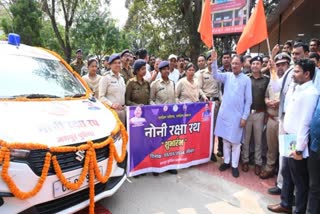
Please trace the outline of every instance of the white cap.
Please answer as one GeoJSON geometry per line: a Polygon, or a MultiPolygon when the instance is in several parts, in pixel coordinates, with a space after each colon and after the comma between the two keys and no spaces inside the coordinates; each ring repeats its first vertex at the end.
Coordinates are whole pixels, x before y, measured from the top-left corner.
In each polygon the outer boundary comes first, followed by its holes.
{"type": "Polygon", "coordinates": [[[177,60],[177,56],[173,54],[171,54],[170,56],[169,54],[168,60],[174,59],[173,58],[177,60]]]}

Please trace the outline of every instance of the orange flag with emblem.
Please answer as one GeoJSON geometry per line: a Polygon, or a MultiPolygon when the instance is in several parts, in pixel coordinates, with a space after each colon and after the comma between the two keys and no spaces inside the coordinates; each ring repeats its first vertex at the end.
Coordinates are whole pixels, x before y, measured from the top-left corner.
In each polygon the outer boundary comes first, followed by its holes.
{"type": "Polygon", "coordinates": [[[266,20],[263,3],[263,0],[258,0],[257,6],[249,19],[241,35],[236,48],[237,54],[241,54],[247,50],[248,49],[260,43],[266,39],[268,37],[266,20]]]}
{"type": "Polygon", "coordinates": [[[201,39],[208,48],[211,48],[213,44],[212,25],[211,13],[210,0],[205,0],[205,3],[203,7],[201,18],[198,29],[199,34],[200,32],[201,39]]]}

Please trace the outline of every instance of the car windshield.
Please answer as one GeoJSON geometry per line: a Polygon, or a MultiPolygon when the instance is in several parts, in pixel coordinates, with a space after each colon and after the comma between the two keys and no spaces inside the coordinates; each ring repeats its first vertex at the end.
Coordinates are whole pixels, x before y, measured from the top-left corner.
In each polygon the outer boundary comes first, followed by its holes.
{"type": "Polygon", "coordinates": [[[61,97],[77,97],[85,95],[85,89],[77,78],[72,75],[60,61],[33,57],[13,55],[6,55],[2,57],[0,65],[0,98],[14,98],[18,97],[39,98],[52,97],[50,98],[61,97]]]}

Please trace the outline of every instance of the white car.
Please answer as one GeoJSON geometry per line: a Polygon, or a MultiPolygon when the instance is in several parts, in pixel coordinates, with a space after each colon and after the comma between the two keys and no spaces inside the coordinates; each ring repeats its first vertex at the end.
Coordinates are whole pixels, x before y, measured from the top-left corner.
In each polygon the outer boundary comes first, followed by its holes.
{"type": "MultiPolygon", "coordinates": [[[[5,158],[0,164],[0,213],[73,213],[89,205],[89,192],[88,177],[83,183],[79,189],[73,191],[66,188],[59,179],[51,163],[48,173],[41,188],[34,196],[23,199],[18,199],[10,189],[7,181],[4,177],[10,176],[14,184],[22,191],[27,192],[32,190],[39,181],[44,165],[46,154],[52,147],[79,146],[93,140],[94,145],[103,142],[110,137],[113,130],[118,126],[119,121],[105,105],[88,95],[90,92],[83,81],[64,64],[60,57],[46,50],[21,44],[19,35],[10,34],[7,41],[0,41],[0,143],[3,157],[5,147],[11,148],[8,172],[4,173],[5,158]],[[41,145],[46,145],[49,149],[36,149],[31,145],[41,145]],[[22,143],[23,148],[15,149],[11,147],[16,143],[22,143]]],[[[56,156],[65,178],[72,182],[77,182],[82,171],[87,151],[75,151],[71,152],[50,152],[56,156]]],[[[126,179],[126,158],[118,164],[114,158],[111,173],[109,180],[104,184],[95,179],[95,201],[110,196],[116,192],[126,179]]],[[[105,175],[108,165],[110,145],[95,150],[99,169],[105,175]]],[[[115,149],[119,156],[123,155],[123,143],[120,132],[112,134],[115,149]]]]}

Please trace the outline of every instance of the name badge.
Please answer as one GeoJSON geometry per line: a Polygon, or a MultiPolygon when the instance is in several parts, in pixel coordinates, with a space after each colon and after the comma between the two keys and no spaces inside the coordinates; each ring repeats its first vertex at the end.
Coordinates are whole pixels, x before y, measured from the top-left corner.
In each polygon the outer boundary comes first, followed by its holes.
{"type": "Polygon", "coordinates": [[[116,84],[118,82],[116,81],[111,81],[112,84],[116,84]]]}

